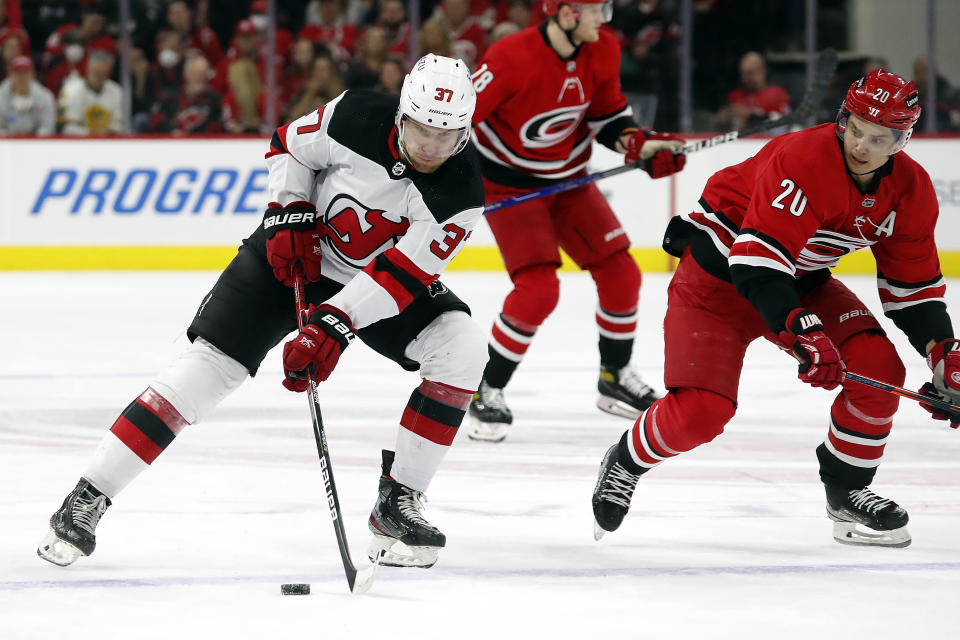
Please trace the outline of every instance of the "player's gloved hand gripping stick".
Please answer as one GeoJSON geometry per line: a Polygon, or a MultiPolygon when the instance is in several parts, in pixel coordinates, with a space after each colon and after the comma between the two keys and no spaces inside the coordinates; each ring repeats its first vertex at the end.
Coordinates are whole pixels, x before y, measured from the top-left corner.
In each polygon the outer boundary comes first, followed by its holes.
{"type": "MultiPolygon", "coordinates": [[[[686,155],[745,137],[780,127],[801,123],[815,114],[832,79],[837,65],[837,53],[831,47],[820,51],[812,84],[805,94],[797,108],[785,116],[776,120],[764,122],[740,131],[732,131],[702,140],[690,142],[683,146],[682,154],[686,155]]],[[[647,167],[647,162],[641,158],[621,166],[575,178],[497,202],[486,205],[484,211],[486,213],[516,204],[544,197],[575,188],[634,169],[647,167]]]]}
{"type": "MultiPolygon", "coordinates": [[[[311,414],[327,500],[349,588],[352,593],[364,593],[371,587],[379,559],[368,567],[358,570],[352,562],[343,523],[343,518],[335,483],[317,393],[317,383],[313,365],[309,365],[307,378],[311,414]]],[[[305,302],[303,293],[304,283],[304,275],[298,264],[293,271],[293,284],[298,326],[302,332],[308,318],[308,308],[305,302]]]]}

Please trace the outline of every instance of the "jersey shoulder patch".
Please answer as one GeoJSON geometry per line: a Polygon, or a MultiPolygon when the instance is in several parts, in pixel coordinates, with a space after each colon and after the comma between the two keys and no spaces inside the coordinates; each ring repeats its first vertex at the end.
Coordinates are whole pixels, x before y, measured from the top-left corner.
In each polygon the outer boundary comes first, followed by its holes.
{"type": "Polygon", "coordinates": [[[413,179],[413,183],[435,220],[440,223],[468,209],[484,206],[484,193],[479,155],[471,141],[463,151],[449,159],[434,172],[429,174],[419,174],[413,179]]]}

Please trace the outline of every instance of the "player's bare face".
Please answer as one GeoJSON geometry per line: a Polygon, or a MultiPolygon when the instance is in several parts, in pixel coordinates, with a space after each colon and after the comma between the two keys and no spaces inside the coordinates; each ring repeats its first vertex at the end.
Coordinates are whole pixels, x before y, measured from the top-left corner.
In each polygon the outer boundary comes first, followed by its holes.
{"type": "Polygon", "coordinates": [[[852,115],[847,118],[846,128],[843,136],[845,163],[852,174],[866,174],[875,171],[885,164],[896,144],[897,140],[892,130],[852,115]]]}
{"type": "Polygon", "coordinates": [[[579,21],[573,35],[574,41],[578,43],[595,42],[599,39],[600,28],[605,22],[602,3],[594,4],[583,4],[579,6],[579,21]]]}
{"type": "Polygon", "coordinates": [[[409,160],[416,170],[421,173],[431,173],[440,167],[453,153],[456,148],[462,133],[457,130],[443,129],[419,123],[409,118],[403,125],[403,146],[409,160]]]}

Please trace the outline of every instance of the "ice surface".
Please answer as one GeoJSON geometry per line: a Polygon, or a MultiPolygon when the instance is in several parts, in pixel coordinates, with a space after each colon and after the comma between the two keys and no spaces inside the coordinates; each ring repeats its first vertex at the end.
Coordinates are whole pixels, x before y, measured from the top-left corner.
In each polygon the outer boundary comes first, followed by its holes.
{"type": "MultiPolygon", "coordinates": [[[[943,428],[911,401],[903,401],[874,488],[909,509],[914,544],[906,549],[854,548],[833,543],[813,450],[825,435],[831,393],[798,383],[793,363],[769,344],[757,343],[748,350],[738,414],[719,439],[643,477],[622,530],[593,542],[590,498],[600,457],[630,423],[594,409],[597,362],[592,281],[582,274],[563,275],[561,307],[544,325],[506,394],[517,421],[502,444],[475,443],[460,435],[430,490],[427,516],[448,535],[448,546],[432,570],[381,569],[369,595],[348,595],[323,493],[306,398],[281,388],[278,351],[271,352],[257,378],[248,382],[201,425],[189,426],[153,466],[119,496],[100,524],[97,553],[63,570],[34,555],[50,515],[73,486],[94,448],[116,416],[185,341],[183,330],[216,273],[0,273],[0,638],[289,638],[750,638],[811,638],[843,635],[924,638],[956,637],[960,588],[960,433],[943,428]],[[280,583],[311,582],[311,596],[281,597],[280,583]]],[[[376,494],[380,448],[392,448],[400,414],[417,379],[358,343],[346,352],[334,376],[319,389],[352,555],[360,563],[368,538],[365,521],[376,494]]],[[[647,274],[634,363],[649,383],[661,386],[666,274],[647,274]]],[[[444,278],[488,328],[509,286],[505,275],[452,272],[444,278]]],[[[882,319],[902,352],[912,389],[929,378],[924,363],[886,319],[882,319]]],[[[873,310],[880,311],[873,278],[843,277],[873,310]]],[[[960,309],[960,283],[950,282],[949,300],[960,309]]]]}

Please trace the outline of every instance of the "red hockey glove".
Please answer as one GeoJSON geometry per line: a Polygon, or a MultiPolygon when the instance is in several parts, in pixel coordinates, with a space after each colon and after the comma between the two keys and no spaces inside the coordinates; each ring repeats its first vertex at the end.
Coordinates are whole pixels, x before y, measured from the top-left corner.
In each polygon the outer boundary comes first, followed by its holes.
{"type": "Polygon", "coordinates": [[[626,142],[625,164],[630,164],[639,160],[643,160],[643,169],[654,179],[668,176],[683,169],[686,157],[681,151],[686,140],[674,135],[649,131],[637,130],[626,142]]]}
{"type": "Polygon", "coordinates": [[[267,259],[274,272],[275,277],[286,285],[292,287],[294,282],[293,268],[296,263],[302,264],[307,283],[319,280],[321,275],[322,249],[321,245],[322,235],[317,229],[318,215],[315,207],[312,203],[297,201],[282,207],[277,203],[270,203],[263,219],[263,226],[266,238],[266,247],[267,259]]]}
{"type": "Polygon", "coordinates": [[[342,352],[355,338],[355,331],[349,318],[344,312],[330,305],[323,304],[319,306],[310,305],[308,322],[293,340],[286,343],[283,350],[283,364],[285,376],[283,386],[292,391],[301,392],[310,388],[306,370],[313,364],[314,368],[317,381],[324,381],[329,377],[336,365],[342,352]]]}
{"type": "Polygon", "coordinates": [[[780,332],[778,336],[783,348],[799,361],[798,376],[800,380],[815,387],[822,387],[830,390],[834,389],[843,382],[846,369],[839,352],[828,336],[823,331],[823,326],[819,318],[811,311],[798,307],[789,313],[786,322],[787,329],[780,332]]]}
{"type": "MultiPolygon", "coordinates": [[[[935,397],[954,404],[960,404],[960,340],[954,339],[948,339],[936,343],[927,356],[927,361],[933,373],[933,378],[932,382],[925,383],[920,390],[921,394],[935,397]]],[[[960,413],[943,411],[922,403],[922,407],[931,413],[936,420],[949,420],[951,428],[960,428],[960,413]]]]}

